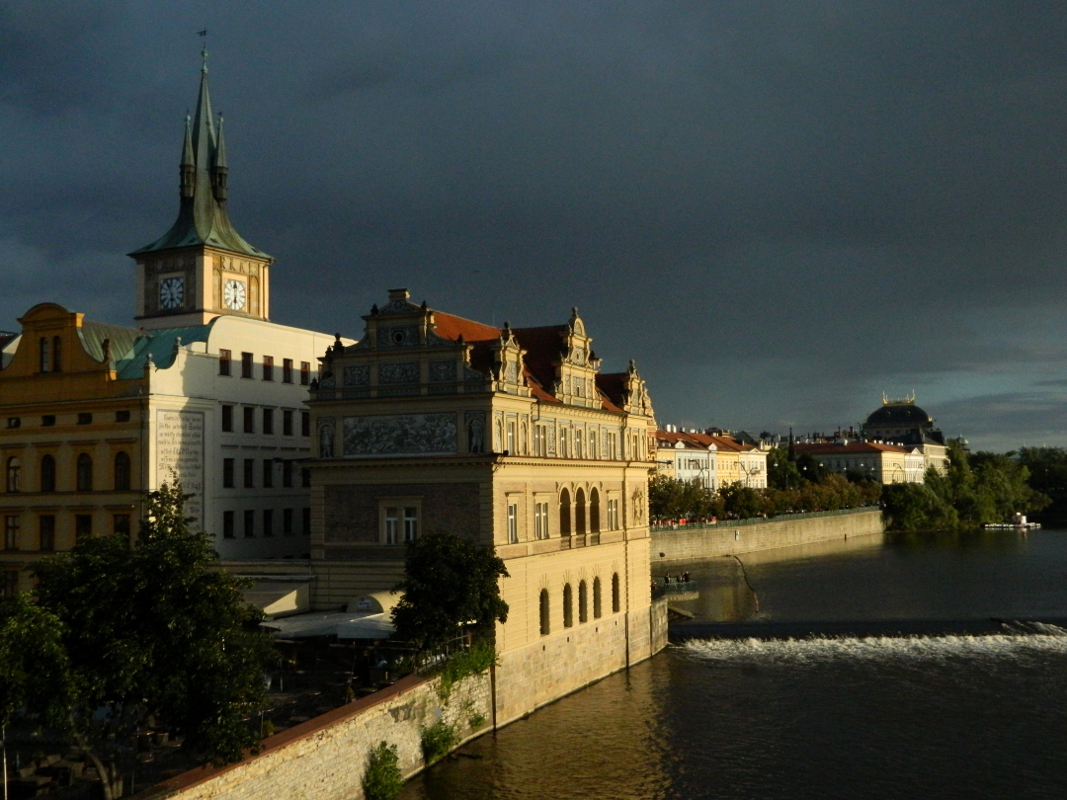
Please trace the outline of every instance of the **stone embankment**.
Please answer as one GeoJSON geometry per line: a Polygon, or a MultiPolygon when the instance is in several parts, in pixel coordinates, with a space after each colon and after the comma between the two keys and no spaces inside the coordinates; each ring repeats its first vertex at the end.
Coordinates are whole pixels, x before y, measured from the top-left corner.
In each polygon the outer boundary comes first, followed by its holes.
{"type": "Polygon", "coordinates": [[[692,562],[716,557],[880,534],[884,533],[885,529],[880,508],[861,508],[809,514],[787,515],[763,520],[721,521],[717,523],[653,527],[651,534],[651,560],[653,565],[662,562],[692,562]]]}
{"type": "Polygon", "coordinates": [[[258,755],[222,768],[205,768],[189,771],[138,794],[134,800],[261,800],[265,798],[313,800],[362,800],[362,780],[371,750],[383,741],[397,746],[401,772],[406,779],[426,768],[422,747],[422,732],[441,719],[456,731],[458,745],[492,729],[492,696],[491,677],[488,673],[467,677],[452,687],[446,703],[438,694],[439,678],[426,679],[413,674],[380,691],[266,739],[258,755]]]}

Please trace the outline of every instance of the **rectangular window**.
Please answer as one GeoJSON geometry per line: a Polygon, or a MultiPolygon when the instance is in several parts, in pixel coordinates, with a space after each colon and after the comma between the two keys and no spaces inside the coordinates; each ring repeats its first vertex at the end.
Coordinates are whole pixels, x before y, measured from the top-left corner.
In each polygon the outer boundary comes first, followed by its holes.
{"type": "Polygon", "coordinates": [[[561,428],[559,432],[559,442],[557,455],[561,458],[567,458],[567,444],[568,440],[567,429],[561,428]]]}
{"type": "Polygon", "coordinates": [[[244,513],[244,538],[253,538],[255,534],[254,528],[255,516],[255,510],[246,510],[244,513]]]}
{"type": "Polygon", "coordinates": [[[300,385],[309,385],[310,381],[310,371],[311,367],[310,362],[302,361],[300,368],[300,385]]]}
{"type": "Polygon", "coordinates": [[[542,514],[542,503],[536,502],[534,505],[535,510],[534,521],[534,534],[536,539],[541,539],[546,538],[545,533],[546,521],[542,514]]]}
{"type": "Polygon", "coordinates": [[[405,543],[413,542],[417,539],[418,533],[418,508],[413,506],[408,506],[404,508],[404,539],[405,543]]]}
{"type": "Polygon", "coordinates": [[[292,488],[293,484],[293,462],[285,459],[282,463],[282,468],[283,488],[292,488]]]}
{"type": "Polygon", "coordinates": [[[510,420],[507,424],[506,438],[507,436],[506,447],[509,454],[517,454],[516,445],[516,423],[510,420]]]}
{"type": "Polygon", "coordinates": [[[87,514],[80,514],[75,516],[75,536],[77,542],[92,535],[92,516],[87,514]]]}
{"type": "Polygon", "coordinates": [[[508,541],[511,543],[518,543],[518,506],[515,504],[508,504],[507,509],[508,541]]]}
{"type": "Polygon", "coordinates": [[[306,507],[302,509],[303,533],[305,535],[311,535],[311,507],[306,507]]]}
{"type": "Polygon", "coordinates": [[[263,408],[263,434],[268,435],[274,435],[274,409],[270,408],[263,408]]]}
{"type": "Polygon", "coordinates": [[[242,366],[242,378],[253,379],[253,353],[242,352],[241,358],[242,366]]]}
{"type": "Polygon", "coordinates": [[[288,436],[293,436],[293,410],[283,410],[282,416],[283,426],[283,435],[288,436]]]}
{"type": "Polygon", "coordinates": [[[6,515],[4,518],[4,549],[12,551],[19,549],[20,518],[16,515],[6,515]]]}
{"type": "Polygon", "coordinates": [[[273,356],[265,356],[263,357],[262,368],[262,379],[265,381],[273,381],[273,367],[274,365],[273,356]]]}
{"type": "Polygon", "coordinates": [[[233,458],[223,458],[223,488],[235,488],[235,477],[234,470],[235,466],[233,458]]]}
{"type": "Polygon", "coordinates": [[[269,537],[273,536],[273,509],[265,509],[263,512],[263,537],[269,537]]]}
{"type": "Polygon", "coordinates": [[[605,453],[605,457],[610,460],[614,460],[618,458],[618,451],[617,434],[613,432],[607,434],[607,452],[605,453]]]}
{"type": "Polygon", "coordinates": [[[615,498],[613,499],[609,499],[607,505],[608,517],[607,521],[609,530],[617,530],[619,527],[619,500],[615,498]]]}
{"type": "Polygon", "coordinates": [[[243,429],[245,433],[255,433],[255,408],[247,406],[243,408],[243,429]]]}
{"type": "Polygon", "coordinates": [[[91,413],[84,412],[78,414],[77,421],[77,425],[87,425],[92,424],[93,420],[93,414],[91,413]]]}
{"type": "Polygon", "coordinates": [[[115,514],[113,517],[113,532],[118,535],[129,536],[130,532],[130,514],[115,514]]]}
{"type": "Polygon", "coordinates": [[[310,423],[310,413],[304,410],[301,414],[301,435],[305,437],[310,437],[311,428],[310,423]]]}
{"type": "Polygon", "coordinates": [[[264,488],[273,488],[273,463],[272,459],[263,459],[262,476],[263,480],[262,484],[264,488]]]}
{"type": "Polygon", "coordinates": [[[583,457],[583,436],[582,431],[576,430],[574,440],[574,456],[579,459],[583,457]]]}
{"type": "Polygon", "coordinates": [[[44,427],[48,427],[55,426],[56,422],[56,418],[55,415],[43,415],[41,425],[44,427]]]}
{"type": "Polygon", "coordinates": [[[293,359],[283,359],[282,376],[282,382],[290,385],[293,381],[293,359]]]}
{"type": "Polygon", "coordinates": [[[231,376],[231,351],[227,349],[219,349],[219,376],[231,376]]]}
{"type": "Polygon", "coordinates": [[[294,527],[293,508],[287,508],[283,510],[283,535],[289,536],[294,534],[294,527]]]}
{"type": "Polygon", "coordinates": [[[311,474],[309,470],[305,468],[301,468],[301,484],[303,488],[311,488],[311,474]]]}
{"type": "Polygon", "coordinates": [[[129,422],[131,418],[131,412],[128,410],[122,410],[120,411],[116,411],[115,421],[118,423],[122,423],[129,422]]]}
{"type": "Polygon", "coordinates": [[[254,459],[244,459],[244,488],[254,488],[254,459]]]}
{"type": "Polygon", "coordinates": [[[395,506],[388,506],[384,508],[384,526],[383,530],[384,538],[384,543],[388,545],[395,545],[398,543],[399,509],[395,506]]]}
{"type": "Polygon", "coordinates": [[[221,428],[223,432],[233,432],[234,428],[233,414],[234,408],[232,405],[223,405],[221,408],[221,428]]]}
{"type": "Polygon", "coordinates": [[[39,544],[39,550],[45,552],[52,552],[55,548],[55,515],[43,515],[38,518],[39,544]]]}
{"type": "Polygon", "coordinates": [[[224,511],[223,516],[223,534],[224,538],[229,539],[235,538],[235,511],[224,511]]]}
{"type": "Polygon", "coordinates": [[[11,417],[7,419],[7,427],[10,429],[18,429],[21,425],[21,418],[17,417],[11,417]]]}

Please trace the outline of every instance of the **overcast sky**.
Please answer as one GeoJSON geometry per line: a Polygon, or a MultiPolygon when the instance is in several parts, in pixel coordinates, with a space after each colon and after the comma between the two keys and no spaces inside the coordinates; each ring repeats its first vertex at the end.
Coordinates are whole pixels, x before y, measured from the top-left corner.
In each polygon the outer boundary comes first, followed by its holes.
{"type": "Polygon", "coordinates": [[[283,323],[359,337],[369,307],[400,285],[433,307],[491,323],[524,326],[562,323],[576,305],[609,372],[636,360],[662,423],[804,433],[858,423],[888,395],[915,393],[946,433],[994,450],[1067,441],[1067,2],[977,2],[620,0],[381,2],[138,2],[6,0],[0,6],[0,329],[18,330],[17,317],[37,302],[56,301],[99,320],[133,324],[133,262],[124,255],[165,233],[178,210],[178,165],[184,114],[195,105],[200,63],[198,30],[207,27],[212,101],[226,117],[231,217],[244,238],[273,255],[272,318],[283,323]]]}

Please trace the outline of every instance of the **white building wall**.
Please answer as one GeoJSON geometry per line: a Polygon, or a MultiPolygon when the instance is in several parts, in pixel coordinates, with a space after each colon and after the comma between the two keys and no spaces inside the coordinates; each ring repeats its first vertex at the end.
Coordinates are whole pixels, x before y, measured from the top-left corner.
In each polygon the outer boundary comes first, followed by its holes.
{"type": "Polygon", "coordinates": [[[311,454],[311,437],[303,434],[308,386],[301,384],[300,362],[310,364],[309,382],[318,376],[318,359],[334,341],[334,336],[252,319],[224,316],[215,320],[207,341],[182,345],[171,367],[152,370],[148,439],[150,485],[155,486],[170,478],[168,466],[175,446],[174,424],[183,425],[180,459],[186,483],[201,483],[200,498],[190,498],[190,509],[213,539],[222,560],[306,557],[310,552],[310,489],[304,486],[299,461],[311,454]],[[231,351],[230,376],[220,375],[219,350],[231,351]],[[233,487],[224,486],[224,459],[233,459],[233,487]],[[252,353],[252,378],[242,377],[242,353],[252,353]],[[263,356],[273,356],[273,380],[264,380],[263,356]],[[292,384],[283,382],[283,359],[293,360],[292,384]],[[224,406],[232,407],[232,431],[222,431],[224,406]],[[273,433],[264,433],[264,411],[273,416],[273,433]],[[245,409],[250,409],[254,432],[245,433],[245,409]],[[292,412],[292,434],[284,433],[285,411],[292,412]],[[287,461],[291,465],[292,487],[283,486],[287,461]],[[251,460],[251,486],[245,486],[245,460],[251,460]],[[264,462],[268,462],[272,486],[266,486],[264,462]],[[198,447],[203,462],[199,470],[193,463],[198,447]],[[270,512],[271,535],[266,535],[266,512],[270,512]],[[289,534],[286,530],[286,515],[291,519],[289,534]]]}

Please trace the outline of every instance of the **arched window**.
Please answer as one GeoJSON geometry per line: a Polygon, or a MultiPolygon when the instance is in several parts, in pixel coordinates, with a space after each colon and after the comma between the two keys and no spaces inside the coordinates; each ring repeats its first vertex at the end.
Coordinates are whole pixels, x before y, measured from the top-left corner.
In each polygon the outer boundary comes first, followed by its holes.
{"type": "Polygon", "coordinates": [[[56,489],[56,463],[54,457],[50,455],[44,455],[41,460],[40,471],[40,490],[43,492],[54,492],[56,489]]]}
{"type": "Polygon", "coordinates": [[[579,582],[578,597],[579,624],[588,622],[588,599],[587,584],[585,580],[579,582]]]}
{"type": "Polygon", "coordinates": [[[542,636],[550,634],[550,617],[549,594],[547,589],[542,589],[540,593],[539,608],[540,606],[540,633],[542,636]]]}
{"type": "Polygon", "coordinates": [[[92,473],[93,469],[92,460],[88,454],[83,453],[78,456],[76,464],[76,487],[78,491],[92,491],[93,477],[92,473]]]}
{"type": "Polygon", "coordinates": [[[600,497],[598,489],[594,487],[590,490],[589,511],[589,529],[591,533],[596,533],[600,532],[600,497]]]}
{"type": "Polygon", "coordinates": [[[612,579],[612,609],[613,613],[619,613],[621,607],[620,586],[618,573],[614,573],[612,579]]]}
{"type": "Polygon", "coordinates": [[[49,342],[47,337],[41,337],[39,341],[39,372],[49,372],[49,342]]]}
{"type": "Polygon", "coordinates": [[[62,370],[61,349],[61,338],[58,336],[54,336],[52,343],[52,372],[59,372],[62,370]]]}
{"type": "Polygon", "coordinates": [[[560,523],[559,527],[561,536],[571,536],[571,510],[570,495],[568,490],[565,488],[560,492],[559,511],[560,523]]]}
{"type": "Polygon", "coordinates": [[[130,468],[131,464],[129,455],[125,451],[121,451],[116,454],[114,462],[114,486],[115,490],[125,491],[130,489],[131,481],[130,468]]]}
{"type": "Polygon", "coordinates": [[[575,532],[579,535],[585,534],[586,530],[586,513],[585,494],[583,488],[578,488],[575,493],[575,532]]]}
{"type": "Polygon", "coordinates": [[[602,615],[601,592],[601,582],[599,577],[595,577],[593,583],[593,613],[594,619],[599,619],[602,615]]]}
{"type": "Polygon", "coordinates": [[[569,583],[564,586],[563,593],[563,612],[564,626],[568,628],[573,626],[573,592],[569,583]]]}
{"type": "Polygon", "coordinates": [[[21,479],[21,462],[19,458],[15,457],[9,457],[6,463],[6,488],[7,492],[19,492],[21,479]]]}

